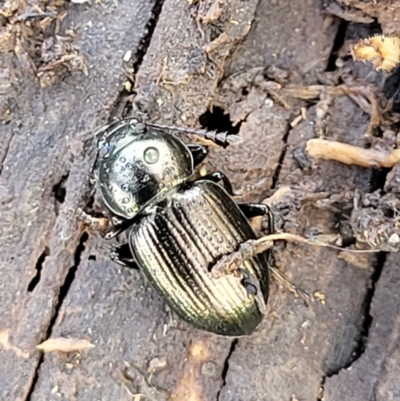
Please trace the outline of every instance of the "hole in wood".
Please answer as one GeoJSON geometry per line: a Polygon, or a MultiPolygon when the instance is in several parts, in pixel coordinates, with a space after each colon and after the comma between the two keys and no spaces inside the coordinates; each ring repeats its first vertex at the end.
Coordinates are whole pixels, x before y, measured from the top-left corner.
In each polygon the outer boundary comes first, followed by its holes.
{"type": "Polygon", "coordinates": [[[223,132],[227,132],[230,134],[238,134],[240,127],[240,123],[235,126],[232,125],[229,114],[226,114],[222,108],[215,106],[212,111],[208,110],[199,117],[199,121],[202,127],[208,130],[212,131],[223,132]]]}
{"type": "Polygon", "coordinates": [[[64,202],[66,194],[66,190],[65,186],[66,180],[67,180],[69,175],[69,170],[66,174],[61,177],[60,181],[53,186],[52,191],[57,202],[61,204],[64,202]]]}

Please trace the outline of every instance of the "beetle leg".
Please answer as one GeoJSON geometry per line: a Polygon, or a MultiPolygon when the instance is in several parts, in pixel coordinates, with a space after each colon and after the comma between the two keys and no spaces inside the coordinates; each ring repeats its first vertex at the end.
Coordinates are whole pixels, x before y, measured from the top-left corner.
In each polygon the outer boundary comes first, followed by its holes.
{"type": "Polygon", "coordinates": [[[138,269],[138,267],[135,260],[134,259],[130,250],[129,244],[125,244],[118,247],[113,247],[109,255],[111,260],[116,263],[117,263],[122,266],[131,268],[138,269]]]}
{"type": "MultiPolygon", "coordinates": [[[[214,278],[218,278],[226,275],[233,274],[238,271],[240,271],[240,266],[247,260],[272,248],[274,243],[267,237],[260,237],[262,238],[249,240],[241,244],[238,251],[225,255],[211,268],[211,273],[214,278]]],[[[270,264],[268,264],[268,268],[275,279],[289,290],[302,297],[306,302],[311,299],[310,295],[305,291],[299,288],[287,280],[282,273],[270,264]]]]}
{"type": "Polygon", "coordinates": [[[212,181],[217,183],[220,181],[222,181],[224,189],[228,192],[229,195],[234,196],[235,194],[233,191],[232,185],[229,179],[226,175],[219,171],[218,171],[211,173],[204,176],[199,179],[200,180],[207,180],[212,181]]]}
{"type": "Polygon", "coordinates": [[[269,232],[271,233],[275,232],[275,216],[270,207],[262,203],[258,204],[252,203],[246,204],[237,204],[245,216],[249,219],[260,216],[268,216],[268,222],[269,232]]]}
{"type": "Polygon", "coordinates": [[[104,236],[105,239],[109,240],[116,237],[124,231],[131,227],[133,223],[137,220],[138,216],[134,216],[133,218],[129,219],[125,219],[118,217],[113,217],[111,221],[111,227],[106,233],[104,236]]]}
{"type": "Polygon", "coordinates": [[[242,274],[242,278],[241,283],[245,288],[247,293],[250,295],[256,296],[259,291],[258,284],[256,280],[254,280],[247,270],[240,268],[237,270],[242,274]]]}
{"type": "Polygon", "coordinates": [[[133,219],[127,220],[122,219],[117,217],[113,217],[110,219],[107,217],[95,217],[86,212],[82,209],[78,208],[78,214],[77,219],[87,226],[95,229],[100,231],[102,236],[107,240],[111,239],[115,237],[130,227],[133,223],[133,219]]]}
{"type": "Polygon", "coordinates": [[[266,309],[266,307],[264,299],[258,282],[256,278],[247,271],[245,269],[239,268],[238,271],[242,276],[241,284],[243,285],[248,295],[256,297],[260,312],[264,313],[266,309]]]}
{"type": "Polygon", "coordinates": [[[206,157],[208,153],[208,148],[205,146],[197,144],[189,144],[188,147],[190,151],[192,154],[194,163],[194,167],[197,167],[206,157]]]}
{"type": "Polygon", "coordinates": [[[222,276],[232,274],[237,271],[244,262],[249,259],[252,258],[258,254],[262,253],[273,247],[273,241],[267,240],[265,241],[263,237],[257,240],[252,239],[245,242],[241,244],[238,250],[229,254],[222,256],[220,260],[211,268],[211,273],[214,278],[218,278],[222,276]]]}
{"type": "Polygon", "coordinates": [[[258,204],[252,203],[249,203],[245,204],[238,204],[238,205],[241,210],[245,215],[248,219],[255,217],[267,215],[270,213],[270,209],[267,205],[262,203],[258,204]]]}
{"type": "Polygon", "coordinates": [[[95,217],[85,212],[82,208],[78,208],[77,212],[78,216],[77,217],[78,221],[80,221],[85,225],[92,228],[92,227],[102,232],[106,231],[107,229],[110,225],[110,221],[108,218],[104,217],[95,217]]]}

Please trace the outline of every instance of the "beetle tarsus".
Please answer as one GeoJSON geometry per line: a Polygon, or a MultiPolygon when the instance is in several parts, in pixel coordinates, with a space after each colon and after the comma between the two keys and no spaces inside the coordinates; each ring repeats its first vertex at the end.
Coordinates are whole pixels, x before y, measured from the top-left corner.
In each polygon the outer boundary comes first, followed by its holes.
{"type": "Polygon", "coordinates": [[[109,254],[110,259],[114,262],[122,266],[130,268],[138,269],[138,267],[130,251],[129,244],[125,244],[118,247],[113,247],[110,253],[109,254]]]}
{"type": "Polygon", "coordinates": [[[241,284],[243,285],[248,295],[255,297],[259,308],[260,312],[264,314],[266,307],[265,301],[258,281],[256,277],[255,277],[246,270],[240,267],[237,272],[242,276],[241,284]]]}
{"type": "Polygon", "coordinates": [[[259,287],[257,281],[247,270],[241,268],[237,270],[242,276],[241,284],[245,287],[247,293],[250,295],[256,296],[260,291],[259,292],[259,287]]]}
{"type": "Polygon", "coordinates": [[[104,217],[95,217],[86,212],[82,209],[78,208],[77,212],[78,214],[77,219],[87,226],[93,228],[102,232],[106,231],[110,224],[110,222],[108,218],[104,217]]]}

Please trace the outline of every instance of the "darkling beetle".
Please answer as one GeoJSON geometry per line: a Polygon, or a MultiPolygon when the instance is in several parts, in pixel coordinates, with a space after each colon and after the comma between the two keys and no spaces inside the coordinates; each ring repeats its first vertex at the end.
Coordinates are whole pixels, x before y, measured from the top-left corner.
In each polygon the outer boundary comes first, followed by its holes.
{"type": "Polygon", "coordinates": [[[104,203],[114,216],[113,226],[105,238],[113,238],[126,229],[130,229],[129,242],[113,250],[110,255],[112,260],[124,266],[140,269],[156,290],[182,319],[200,329],[225,336],[238,336],[251,334],[262,320],[269,291],[270,250],[253,251],[240,262],[240,267],[231,272],[216,277],[212,273],[213,267],[225,257],[237,251],[244,244],[257,238],[247,218],[265,215],[269,217],[270,231],[273,226],[273,216],[266,204],[238,204],[234,201],[231,183],[222,172],[214,172],[196,180],[192,178],[195,168],[207,157],[207,147],[197,144],[185,144],[168,130],[197,134],[225,145],[241,139],[236,136],[198,130],[189,130],[143,122],[135,118],[129,118],[110,124],[101,131],[97,164],[97,179],[104,203]]]}

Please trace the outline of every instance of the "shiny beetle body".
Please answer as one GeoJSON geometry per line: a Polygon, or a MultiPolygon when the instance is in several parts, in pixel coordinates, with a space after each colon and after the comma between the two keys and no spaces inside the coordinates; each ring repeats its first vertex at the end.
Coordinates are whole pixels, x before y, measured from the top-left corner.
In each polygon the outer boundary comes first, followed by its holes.
{"type": "Polygon", "coordinates": [[[223,256],[238,250],[241,244],[256,237],[246,216],[250,217],[266,213],[265,205],[238,205],[232,197],[230,183],[222,173],[214,173],[197,180],[190,180],[195,168],[206,156],[208,150],[202,145],[186,145],[177,138],[166,131],[132,118],[113,124],[105,129],[99,143],[98,180],[105,204],[117,218],[117,223],[109,237],[115,236],[124,229],[130,228],[129,242],[112,252],[112,259],[121,264],[139,268],[157,291],[182,319],[203,330],[226,336],[238,336],[251,334],[262,320],[264,308],[268,298],[268,281],[269,251],[245,260],[235,274],[228,274],[215,279],[210,270],[223,256]],[[214,181],[224,180],[226,189],[214,181]]]}

